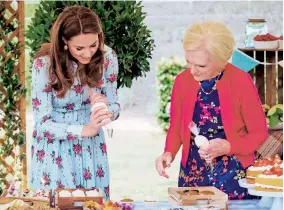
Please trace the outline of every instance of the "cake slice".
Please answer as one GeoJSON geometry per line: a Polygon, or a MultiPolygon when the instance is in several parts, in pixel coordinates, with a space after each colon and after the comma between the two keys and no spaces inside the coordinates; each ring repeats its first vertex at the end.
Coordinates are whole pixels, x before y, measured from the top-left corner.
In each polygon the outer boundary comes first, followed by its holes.
{"type": "Polygon", "coordinates": [[[273,161],[270,159],[265,159],[261,160],[257,160],[254,165],[249,167],[246,171],[246,180],[248,184],[255,184],[255,181],[256,177],[263,173],[264,171],[269,170],[273,167],[273,161]]]}
{"type": "Polygon", "coordinates": [[[255,190],[261,191],[274,192],[283,192],[283,163],[279,165],[277,165],[277,164],[269,170],[265,171],[260,175],[256,178],[255,183],[255,190]]]}

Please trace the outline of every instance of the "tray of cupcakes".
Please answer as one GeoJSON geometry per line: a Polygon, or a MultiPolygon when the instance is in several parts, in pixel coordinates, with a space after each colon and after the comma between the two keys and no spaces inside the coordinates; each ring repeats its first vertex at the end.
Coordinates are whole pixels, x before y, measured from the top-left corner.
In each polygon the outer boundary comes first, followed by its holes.
{"type": "Polygon", "coordinates": [[[214,187],[208,186],[209,187],[206,186],[202,187],[169,187],[168,190],[169,198],[169,202],[177,206],[196,206],[201,207],[204,209],[224,210],[228,209],[227,205],[228,199],[228,195],[218,189],[214,187]]]}
{"type": "Polygon", "coordinates": [[[79,189],[74,189],[66,188],[64,189],[57,189],[55,192],[55,203],[58,207],[59,208],[63,210],[66,209],[83,209],[83,203],[87,201],[93,201],[99,204],[99,205],[103,204],[104,200],[104,194],[101,190],[96,188],[84,189],[83,188],[79,189]]]}
{"type": "Polygon", "coordinates": [[[40,204],[43,206],[51,206],[52,199],[51,194],[51,190],[41,189],[34,191],[31,189],[22,189],[21,186],[21,181],[12,181],[8,189],[4,190],[0,197],[0,205],[7,204],[12,202],[16,200],[21,200],[30,205],[34,205],[35,203],[40,204]]]}

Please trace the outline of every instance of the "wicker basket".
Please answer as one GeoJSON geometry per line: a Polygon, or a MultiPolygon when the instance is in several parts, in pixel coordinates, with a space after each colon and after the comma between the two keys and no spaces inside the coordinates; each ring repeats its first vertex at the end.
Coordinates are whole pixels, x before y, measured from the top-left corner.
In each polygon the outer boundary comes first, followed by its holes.
{"type": "Polygon", "coordinates": [[[256,154],[256,159],[262,159],[266,157],[274,157],[277,153],[283,160],[283,130],[279,130],[275,131],[269,131],[269,135],[267,139],[266,140],[257,151],[256,154]]]}

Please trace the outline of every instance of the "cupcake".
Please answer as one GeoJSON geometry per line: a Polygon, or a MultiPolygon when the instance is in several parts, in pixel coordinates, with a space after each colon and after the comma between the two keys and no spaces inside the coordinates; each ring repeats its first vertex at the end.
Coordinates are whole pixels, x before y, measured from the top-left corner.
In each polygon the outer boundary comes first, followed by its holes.
{"type": "Polygon", "coordinates": [[[101,195],[99,193],[98,190],[94,189],[96,190],[92,190],[86,191],[86,197],[97,197],[101,195]]]}
{"type": "Polygon", "coordinates": [[[72,197],[72,196],[71,192],[70,192],[66,190],[61,190],[59,193],[59,197],[72,197]]]}
{"type": "Polygon", "coordinates": [[[79,189],[76,190],[72,192],[72,197],[85,197],[85,195],[84,191],[83,191],[79,189]]]}

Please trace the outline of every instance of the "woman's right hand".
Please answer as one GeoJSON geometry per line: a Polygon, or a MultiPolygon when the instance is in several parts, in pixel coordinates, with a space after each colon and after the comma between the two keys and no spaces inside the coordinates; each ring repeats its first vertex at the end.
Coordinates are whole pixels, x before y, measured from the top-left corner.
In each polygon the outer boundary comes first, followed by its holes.
{"type": "Polygon", "coordinates": [[[108,102],[105,96],[102,94],[95,92],[94,93],[90,87],[89,89],[89,97],[91,101],[91,108],[95,103],[100,102],[102,102],[106,104],[107,106],[108,104],[108,102]]]}
{"type": "Polygon", "coordinates": [[[112,113],[108,111],[106,111],[104,106],[98,106],[91,114],[90,119],[90,123],[87,125],[83,127],[82,133],[82,137],[92,137],[97,135],[101,127],[109,123],[108,119],[111,117],[112,113]]]}
{"type": "Polygon", "coordinates": [[[169,168],[171,164],[172,160],[172,153],[170,152],[166,152],[164,153],[156,159],[155,163],[156,167],[157,172],[158,170],[159,175],[164,177],[169,178],[168,174],[165,172],[165,168],[169,168]]]}

